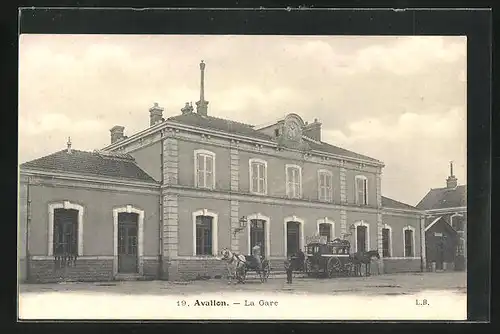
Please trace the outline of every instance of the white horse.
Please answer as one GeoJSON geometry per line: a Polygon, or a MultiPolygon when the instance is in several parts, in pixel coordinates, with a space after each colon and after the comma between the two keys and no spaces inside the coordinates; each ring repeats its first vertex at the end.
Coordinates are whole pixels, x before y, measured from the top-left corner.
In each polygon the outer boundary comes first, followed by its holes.
{"type": "Polygon", "coordinates": [[[227,248],[223,248],[221,251],[222,258],[220,259],[225,262],[226,262],[226,266],[228,274],[228,280],[229,280],[228,284],[231,284],[231,278],[236,277],[236,273],[241,267],[245,265],[247,261],[245,256],[240,254],[236,254],[232,252],[227,248]]]}

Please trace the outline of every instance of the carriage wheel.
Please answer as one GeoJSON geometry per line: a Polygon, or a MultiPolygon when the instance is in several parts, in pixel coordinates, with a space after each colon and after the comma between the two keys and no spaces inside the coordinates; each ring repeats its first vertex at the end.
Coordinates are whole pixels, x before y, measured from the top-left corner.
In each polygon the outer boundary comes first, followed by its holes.
{"type": "Polygon", "coordinates": [[[246,269],[245,265],[242,265],[242,266],[236,269],[236,278],[240,284],[245,282],[246,274],[246,269]]]}
{"type": "Polygon", "coordinates": [[[306,259],[305,262],[305,273],[309,276],[311,275],[312,271],[312,265],[310,260],[308,259],[306,259]]]}
{"type": "Polygon", "coordinates": [[[328,277],[330,278],[332,277],[337,273],[341,271],[343,267],[338,257],[331,257],[328,261],[327,265],[327,269],[328,277]]]}

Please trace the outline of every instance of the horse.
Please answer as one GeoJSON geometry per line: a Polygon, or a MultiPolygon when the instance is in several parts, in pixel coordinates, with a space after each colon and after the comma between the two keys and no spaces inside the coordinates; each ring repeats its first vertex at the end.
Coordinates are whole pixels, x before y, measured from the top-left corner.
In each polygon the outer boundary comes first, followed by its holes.
{"type": "Polygon", "coordinates": [[[231,284],[231,278],[234,277],[238,280],[239,283],[244,283],[245,275],[248,270],[255,270],[263,283],[266,280],[269,269],[269,261],[264,259],[261,263],[262,263],[262,269],[260,270],[255,266],[253,256],[238,254],[234,253],[227,248],[224,248],[221,250],[222,260],[226,262],[226,266],[228,271],[229,284],[231,284]]]}
{"type": "Polygon", "coordinates": [[[353,267],[355,276],[361,275],[361,265],[364,264],[365,268],[366,276],[370,276],[371,262],[372,258],[375,258],[380,259],[380,256],[377,250],[373,250],[369,251],[359,251],[351,255],[350,254],[350,259],[354,266],[353,267]]]}

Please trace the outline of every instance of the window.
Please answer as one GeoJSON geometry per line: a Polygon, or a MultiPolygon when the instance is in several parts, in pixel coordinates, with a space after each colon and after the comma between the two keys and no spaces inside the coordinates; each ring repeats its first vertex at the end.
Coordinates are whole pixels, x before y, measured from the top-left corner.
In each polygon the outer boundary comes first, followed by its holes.
{"type": "Polygon", "coordinates": [[[56,256],[69,255],[78,255],[78,210],[72,209],[55,209],[54,212],[53,254],[56,256]]]}
{"type": "Polygon", "coordinates": [[[249,163],[250,167],[250,192],[261,194],[267,194],[267,162],[263,160],[255,159],[250,159],[249,163]]]}
{"type": "Polygon", "coordinates": [[[331,224],[327,223],[322,223],[320,224],[319,225],[319,235],[322,236],[326,236],[328,243],[331,239],[331,224]]]}
{"type": "Polygon", "coordinates": [[[213,189],[215,185],[215,154],[212,152],[204,150],[195,150],[195,187],[213,189]]]}
{"type": "Polygon", "coordinates": [[[301,198],[301,177],[302,179],[301,171],[301,167],[294,165],[286,165],[286,182],[287,196],[291,198],[301,198]]]}
{"type": "Polygon", "coordinates": [[[261,254],[266,254],[266,250],[265,248],[266,244],[265,235],[265,225],[266,221],[265,220],[253,219],[252,221],[251,219],[250,234],[250,251],[259,241],[261,244],[261,254]]]}
{"type": "Polygon", "coordinates": [[[404,228],[404,256],[407,257],[415,257],[414,253],[415,235],[414,237],[415,230],[412,226],[408,226],[404,228]]]}
{"type": "Polygon", "coordinates": [[[452,228],[457,232],[464,231],[464,222],[461,215],[455,215],[450,217],[451,223],[452,228]]]}
{"type": "Polygon", "coordinates": [[[212,242],[212,228],[213,218],[209,216],[196,216],[196,255],[213,255],[212,242]]]}
{"type": "Polygon", "coordinates": [[[382,256],[385,257],[391,257],[391,246],[390,248],[391,239],[390,241],[391,236],[391,232],[390,228],[384,227],[382,230],[382,256]]]}
{"type": "Polygon", "coordinates": [[[318,188],[319,192],[318,197],[320,201],[326,201],[331,202],[332,200],[333,195],[332,186],[332,174],[330,171],[324,170],[320,170],[318,173],[318,180],[319,184],[318,188]]]}
{"type": "Polygon", "coordinates": [[[361,205],[367,205],[368,188],[367,179],[365,176],[361,176],[359,175],[355,177],[356,198],[356,204],[361,205]]]}

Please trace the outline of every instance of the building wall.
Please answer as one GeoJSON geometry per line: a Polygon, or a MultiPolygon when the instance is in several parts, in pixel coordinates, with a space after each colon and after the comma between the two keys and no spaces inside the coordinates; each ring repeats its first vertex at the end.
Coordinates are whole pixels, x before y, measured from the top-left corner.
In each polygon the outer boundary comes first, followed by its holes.
{"type": "Polygon", "coordinates": [[[129,205],[144,210],[145,214],[144,221],[144,240],[148,240],[144,244],[144,256],[155,256],[159,254],[159,195],[155,195],[136,193],[130,193],[89,189],[62,187],[54,187],[42,185],[30,185],[31,208],[30,249],[31,255],[48,255],[48,204],[56,202],[68,201],[84,206],[83,227],[83,255],[90,256],[113,255],[113,208],[129,205]]]}
{"type": "Polygon", "coordinates": [[[161,165],[161,147],[162,145],[160,140],[152,144],[144,146],[136,150],[128,153],[135,158],[137,165],[157,181],[161,181],[161,165]]]}
{"type": "Polygon", "coordinates": [[[391,257],[404,257],[404,235],[403,228],[410,226],[414,228],[415,244],[414,257],[420,257],[421,253],[421,234],[420,219],[416,217],[385,214],[383,216],[383,223],[389,225],[392,229],[392,252],[391,257]]]}
{"type": "Polygon", "coordinates": [[[193,234],[194,236],[192,213],[196,211],[205,209],[218,215],[218,249],[220,250],[224,247],[230,247],[230,236],[231,232],[230,225],[230,205],[229,201],[206,198],[200,197],[201,198],[186,197],[178,196],[178,216],[179,221],[178,236],[179,240],[178,251],[178,256],[193,256],[193,234]]]}
{"type": "Polygon", "coordinates": [[[346,190],[347,194],[347,203],[352,205],[356,203],[356,196],[355,177],[358,175],[365,176],[368,181],[368,206],[377,206],[376,174],[362,171],[347,169],[346,172],[346,180],[347,186],[346,190]]]}
{"type": "MultiPolygon", "coordinates": [[[[384,265],[384,273],[411,272],[417,272],[423,270],[423,265],[421,255],[421,234],[420,217],[416,215],[392,215],[386,212],[383,216],[383,224],[386,224],[390,226],[392,230],[391,240],[392,244],[392,255],[383,259],[384,265]],[[414,257],[404,257],[404,234],[403,230],[406,226],[410,226],[414,228],[415,245],[414,246],[414,257]]],[[[381,256],[382,254],[382,250],[380,250],[381,256]]]]}
{"type": "Polygon", "coordinates": [[[230,154],[228,149],[219,147],[208,143],[198,143],[178,140],[178,166],[178,176],[179,184],[185,186],[194,187],[195,183],[195,178],[194,151],[201,149],[210,151],[216,154],[215,163],[215,167],[216,189],[221,190],[230,190],[230,154]]]}
{"type": "Polygon", "coordinates": [[[22,183],[19,185],[18,220],[18,230],[17,247],[18,269],[18,281],[25,281],[27,273],[26,272],[26,242],[27,220],[28,219],[27,212],[27,187],[26,183],[22,183]]]}
{"type": "MultiPolygon", "coordinates": [[[[349,229],[350,226],[362,221],[369,225],[369,239],[370,241],[369,246],[369,250],[377,250],[377,213],[365,213],[353,211],[347,211],[347,228],[349,229]]],[[[351,251],[353,252],[356,250],[355,245],[356,241],[355,240],[355,233],[351,230],[346,231],[352,234],[348,239],[351,244],[351,251]]]]}
{"type": "Polygon", "coordinates": [[[429,267],[430,263],[437,262],[441,260],[446,263],[450,264],[455,262],[456,256],[456,250],[458,239],[457,234],[451,230],[449,226],[446,226],[447,222],[445,221],[440,221],[433,225],[430,229],[426,231],[426,248],[427,266],[429,267]],[[442,260],[440,255],[438,255],[438,247],[442,240],[443,244],[443,255],[442,260]],[[435,236],[435,233],[441,233],[445,237],[444,239],[439,236],[435,236]]]}

